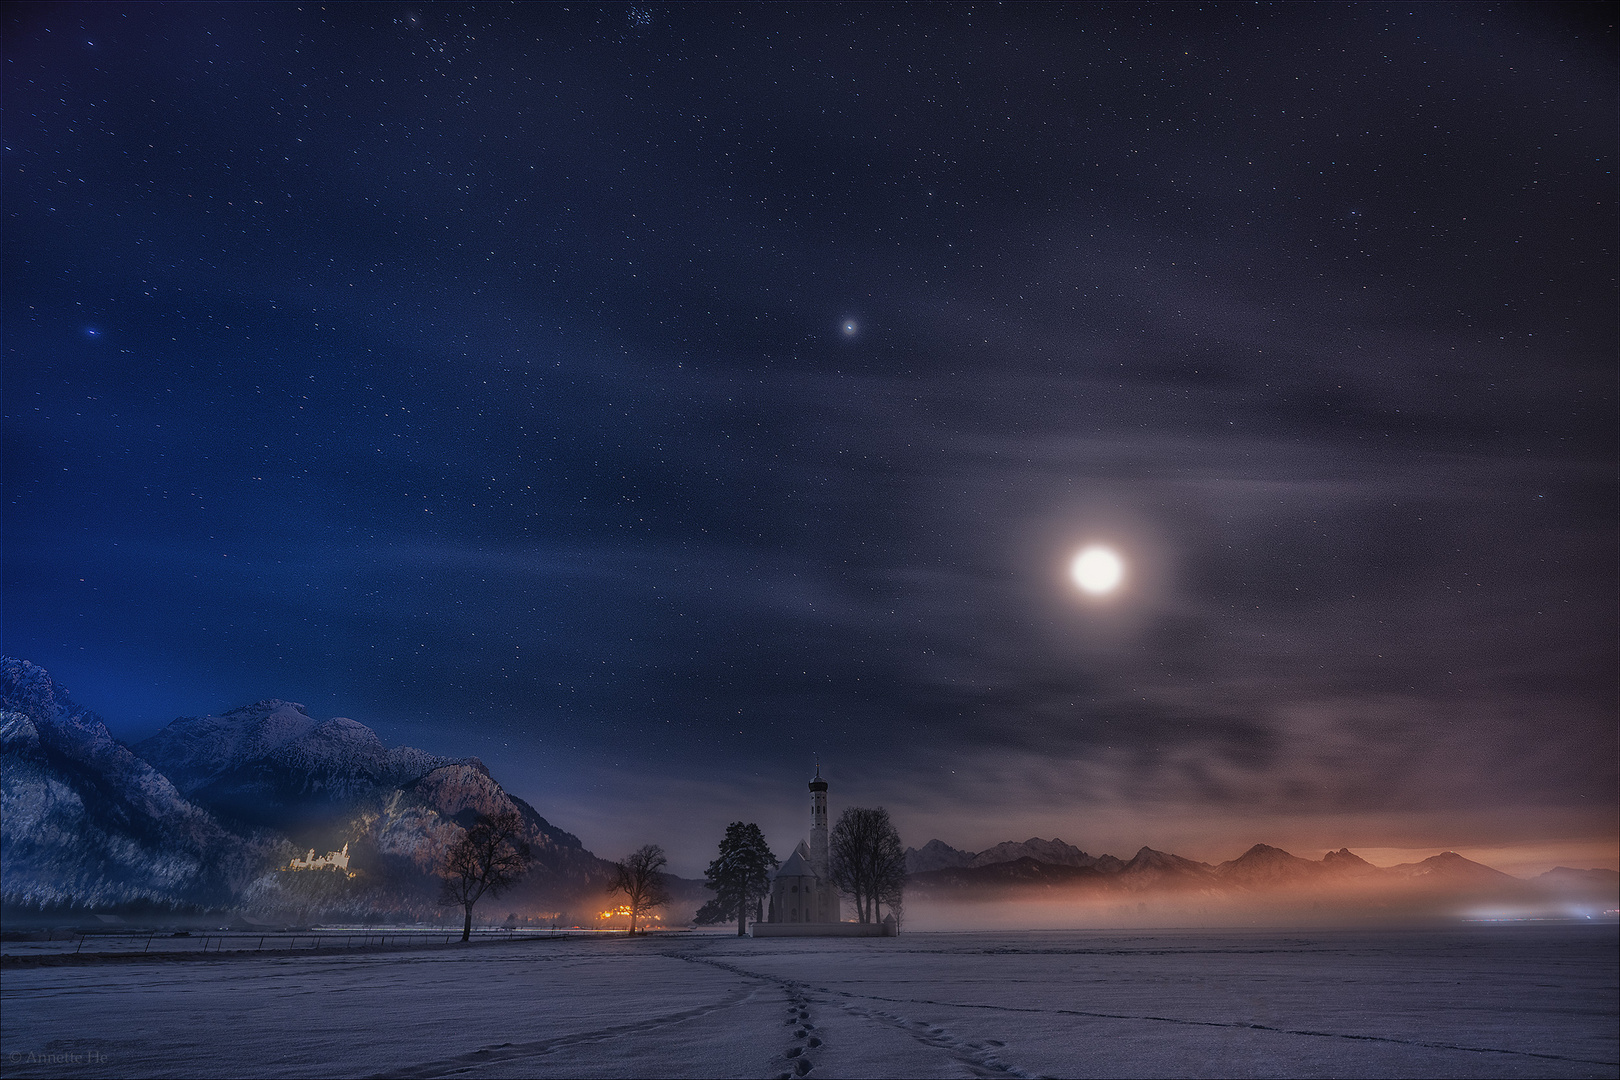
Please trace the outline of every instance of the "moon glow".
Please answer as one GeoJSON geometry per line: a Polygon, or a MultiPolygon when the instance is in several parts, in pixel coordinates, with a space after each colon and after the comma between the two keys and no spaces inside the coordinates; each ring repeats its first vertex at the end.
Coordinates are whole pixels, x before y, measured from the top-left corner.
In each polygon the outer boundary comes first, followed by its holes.
{"type": "Polygon", "coordinates": [[[1070,572],[1075,583],[1084,591],[1092,595],[1103,595],[1115,590],[1124,578],[1124,563],[1113,550],[1102,546],[1090,546],[1081,551],[1071,563],[1070,572]]]}

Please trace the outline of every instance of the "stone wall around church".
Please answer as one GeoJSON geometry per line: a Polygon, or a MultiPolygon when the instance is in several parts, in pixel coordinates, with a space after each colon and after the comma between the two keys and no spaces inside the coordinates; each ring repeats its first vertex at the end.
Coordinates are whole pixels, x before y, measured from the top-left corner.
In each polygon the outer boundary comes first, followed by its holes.
{"type": "Polygon", "coordinates": [[[755,923],[751,929],[752,936],[757,938],[770,937],[885,937],[898,936],[892,920],[878,923],[839,922],[819,923],[755,923]]]}

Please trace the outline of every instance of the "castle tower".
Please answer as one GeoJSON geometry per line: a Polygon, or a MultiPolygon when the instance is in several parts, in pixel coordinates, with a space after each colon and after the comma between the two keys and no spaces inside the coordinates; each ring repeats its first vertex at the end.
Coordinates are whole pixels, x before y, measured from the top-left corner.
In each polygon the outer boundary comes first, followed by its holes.
{"type": "Polygon", "coordinates": [[[809,783],[811,798],[811,828],[809,842],[810,861],[813,871],[824,882],[828,880],[828,829],[827,782],[821,778],[818,764],[815,776],[809,783]]]}

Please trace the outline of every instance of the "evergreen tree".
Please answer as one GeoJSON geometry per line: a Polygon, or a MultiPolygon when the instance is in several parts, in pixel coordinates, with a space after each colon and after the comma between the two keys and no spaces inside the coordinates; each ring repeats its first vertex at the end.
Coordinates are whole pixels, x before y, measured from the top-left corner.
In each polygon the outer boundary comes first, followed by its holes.
{"type": "Polygon", "coordinates": [[[757,824],[739,822],[730,823],[720,844],[718,856],[706,869],[706,887],[717,893],[715,903],[726,913],[735,912],[738,920],[738,936],[745,936],[748,913],[768,892],[771,873],[780,863],[771,852],[757,824]]]}

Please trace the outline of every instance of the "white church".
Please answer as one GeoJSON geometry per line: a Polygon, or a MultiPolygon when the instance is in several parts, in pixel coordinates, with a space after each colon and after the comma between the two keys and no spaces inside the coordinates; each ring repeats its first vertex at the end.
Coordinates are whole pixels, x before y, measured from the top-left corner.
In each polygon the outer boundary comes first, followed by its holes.
{"type": "Polygon", "coordinates": [[[773,876],[767,904],[765,921],[753,923],[753,937],[864,936],[895,936],[896,930],[892,915],[880,923],[844,922],[841,915],[841,900],[828,874],[828,782],[821,777],[819,765],[809,787],[811,798],[811,827],[808,843],[801,841],[773,876]]]}

